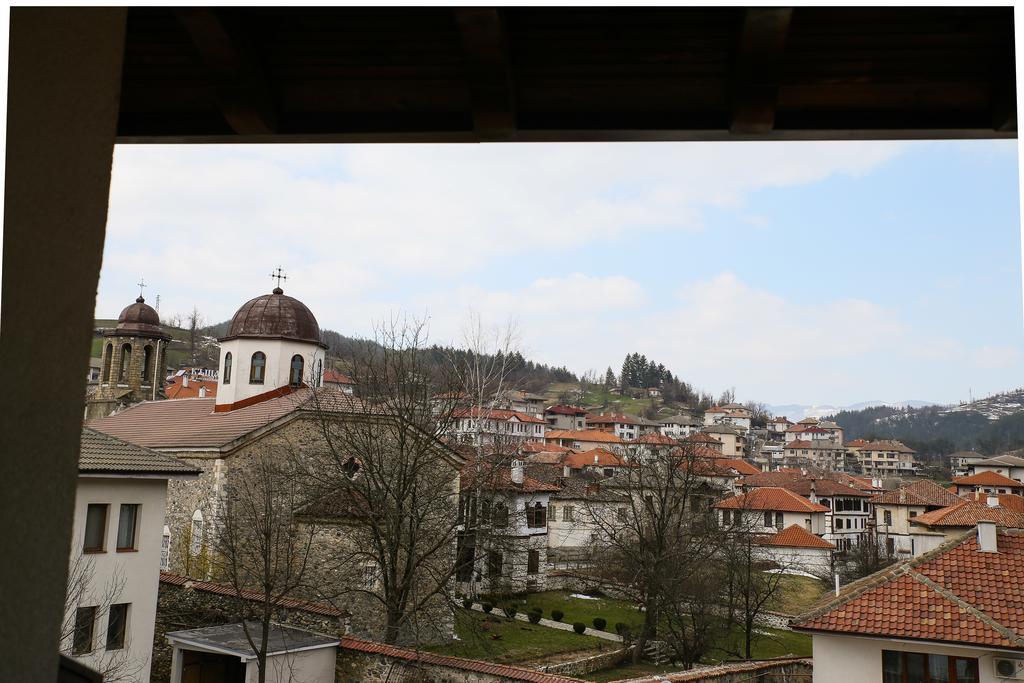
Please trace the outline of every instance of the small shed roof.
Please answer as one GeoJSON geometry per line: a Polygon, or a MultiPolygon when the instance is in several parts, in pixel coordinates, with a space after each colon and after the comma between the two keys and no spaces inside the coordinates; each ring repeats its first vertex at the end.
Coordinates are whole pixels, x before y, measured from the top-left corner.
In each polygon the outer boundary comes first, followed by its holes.
{"type": "MultiPolygon", "coordinates": [[[[242,623],[234,623],[166,633],[166,637],[171,644],[234,655],[246,660],[255,658],[256,654],[250,645],[242,623]]],[[[334,637],[283,625],[271,623],[267,651],[269,656],[299,651],[338,646],[342,640],[334,637]]],[[[254,641],[262,638],[262,625],[258,622],[246,622],[254,641]]]]}

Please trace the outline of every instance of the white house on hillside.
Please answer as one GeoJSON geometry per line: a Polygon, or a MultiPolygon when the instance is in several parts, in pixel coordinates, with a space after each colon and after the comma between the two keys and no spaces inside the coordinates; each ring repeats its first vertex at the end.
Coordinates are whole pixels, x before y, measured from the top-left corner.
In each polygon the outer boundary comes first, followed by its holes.
{"type": "Polygon", "coordinates": [[[62,634],[61,651],[112,679],[149,681],[160,569],[165,566],[168,549],[164,522],[168,478],[197,478],[199,470],[183,462],[84,427],[82,437],[75,505],[66,610],[62,634]]]}

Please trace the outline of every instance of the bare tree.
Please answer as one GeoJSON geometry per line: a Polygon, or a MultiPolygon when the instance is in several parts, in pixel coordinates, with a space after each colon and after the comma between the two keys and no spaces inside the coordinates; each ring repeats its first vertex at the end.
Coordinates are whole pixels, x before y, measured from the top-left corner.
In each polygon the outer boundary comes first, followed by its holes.
{"type": "Polygon", "coordinates": [[[192,312],[188,315],[189,333],[189,351],[190,365],[196,365],[198,362],[198,357],[199,329],[204,325],[205,320],[198,311],[197,307],[194,306],[192,312]]]}
{"type": "Polygon", "coordinates": [[[234,616],[240,620],[248,643],[256,655],[260,683],[266,681],[268,644],[274,611],[282,600],[308,592],[310,578],[310,550],[316,526],[295,524],[294,512],[304,501],[301,482],[290,466],[292,459],[278,449],[267,447],[247,457],[246,462],[234,471],[217,518],[212,562],[214,575],[234,588],[234,616]]]}
{"type": "Polygon", "coordinates": [[[115,571],[106,582],[98,585],[93,559],[83,554],[75,554],[69,569],[68,584],[65,596],[65,618],[61,625],[60,650],[70,656],[80,660],[102,675],[104,681],[118,683],[136,680],[147,662],[130,656],[131,636],[122,622],[121,628],[125,628],[122,647],[115,649],[104,648],[99,653],[92,648],[95,642],[107,643],[110,625],[110,607],[118,603],[126,582],[125,576],[119,571],[115,571]],[[89,609],[90,621],[79,632],[78,613],[79,608],[89,609]],[[81,651],[76,651],[81,640],[89,644],[81,651]],[[100,630],[96,631],[95,626],[100,624],[100,630]]]}

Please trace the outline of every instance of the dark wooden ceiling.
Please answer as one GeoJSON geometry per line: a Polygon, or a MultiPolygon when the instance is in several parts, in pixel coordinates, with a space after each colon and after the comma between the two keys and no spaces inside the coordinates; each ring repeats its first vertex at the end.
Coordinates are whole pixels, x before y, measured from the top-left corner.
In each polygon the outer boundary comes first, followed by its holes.
{"type": "Polygon", "coordinates": [[[468,141],[951,138],[1016,137],[1013,8],[728,8],[267,8],[129,9],[119,132],[121,142],[186,141],[468,141]]]}

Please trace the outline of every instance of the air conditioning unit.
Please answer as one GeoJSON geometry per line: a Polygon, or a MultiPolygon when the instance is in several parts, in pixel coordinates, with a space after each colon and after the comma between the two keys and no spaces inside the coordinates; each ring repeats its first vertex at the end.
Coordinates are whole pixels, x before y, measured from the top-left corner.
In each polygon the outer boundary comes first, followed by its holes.
{"type": "Polygon", "coordinates": [[[993,660],[995,674],[997,678],[1008,680],[1020,680],[1024,681],[1024,659],[1001,658],[997,657],[993,660]]]}

